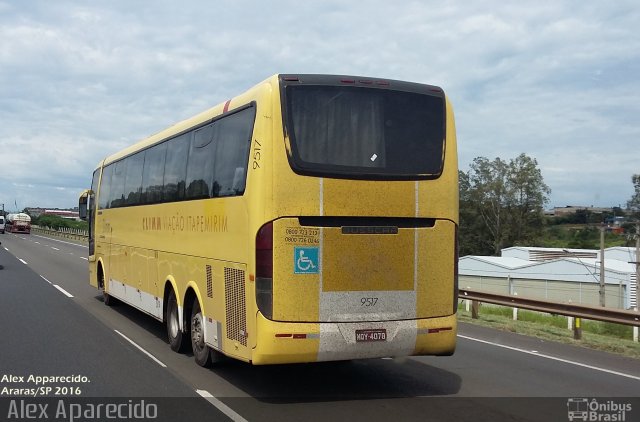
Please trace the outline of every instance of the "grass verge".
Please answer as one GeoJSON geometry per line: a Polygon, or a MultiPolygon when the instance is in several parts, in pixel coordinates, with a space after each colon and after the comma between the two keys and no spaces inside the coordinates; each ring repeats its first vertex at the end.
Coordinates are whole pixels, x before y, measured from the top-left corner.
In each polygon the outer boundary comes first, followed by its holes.
{"type": "Polygon", "coordinates": [[[546,340],[553,341],[615,353],[634,358],[640,359],[640,343],[632,341],[632,327],[618,324],[582,320],[582,340],[573,340],[573,331],[567,328],[567,317],[523,310],[519,310],[517,322],[512,319],[513,314],[512,308],[492,305],[481,304],[479,315],[479,319],[471,319],[471,312],[467,312],[464,305],[459,306],[458,317],[459,321],[475,324],[534,337],[546,340]]]}

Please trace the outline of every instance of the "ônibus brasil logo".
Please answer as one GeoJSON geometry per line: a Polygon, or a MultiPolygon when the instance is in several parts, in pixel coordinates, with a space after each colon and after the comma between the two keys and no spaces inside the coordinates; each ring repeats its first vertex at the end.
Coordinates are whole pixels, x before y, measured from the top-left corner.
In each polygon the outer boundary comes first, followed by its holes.
{"type": "Polygon", "coordinates": [[[580,420],[578,421],[601,422],[623,422],[629,420],[627,417],[632,410],[631,403],[624,403],[614,400],[595,399],[579,398],[568,398],[567,403],[568,421],[580,420]]]}

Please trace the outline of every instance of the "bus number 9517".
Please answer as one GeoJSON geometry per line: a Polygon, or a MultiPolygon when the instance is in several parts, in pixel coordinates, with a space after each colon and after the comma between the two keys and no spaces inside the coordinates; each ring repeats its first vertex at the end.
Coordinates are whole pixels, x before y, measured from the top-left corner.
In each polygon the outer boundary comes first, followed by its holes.
{"type": "Polygon", "coordinates": [[[369,307],[374,306],[377,304],[378,298],[376,297],[365,297],[361,298],[361,306],[369,307]]]}

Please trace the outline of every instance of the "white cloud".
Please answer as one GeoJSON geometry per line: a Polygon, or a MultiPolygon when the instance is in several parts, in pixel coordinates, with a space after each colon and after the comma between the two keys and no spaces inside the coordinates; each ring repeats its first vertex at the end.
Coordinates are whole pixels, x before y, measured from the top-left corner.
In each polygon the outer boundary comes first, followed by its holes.
{"type": "Polygon", "coordinates": [[[551,204],[618,205],[631,197],[630,174],[640,172],[635,144],[640,136],[640,80],[640,39],[637,35],[640,7],[633,1],[587,3],[567,0],[529,3],[496,1],[391,3],[382,1],[287,1],[265,2],[236,1],[179,3],[170,1],[83,3],[67,1],[0,2],[0,147],[4,154],[0,170],[0,203],[13,204],[16,199],[24,206],[74,206],[75,192],[88,185],[94,165],[105,155],[239,93],[274,73],[291,72],[355,74],[423,82],[443,86],[453,102],[456,112],[461,170],[476,156],[511,158],[523,152],[537,158],[546,180],[553,190],[551,204]]]}

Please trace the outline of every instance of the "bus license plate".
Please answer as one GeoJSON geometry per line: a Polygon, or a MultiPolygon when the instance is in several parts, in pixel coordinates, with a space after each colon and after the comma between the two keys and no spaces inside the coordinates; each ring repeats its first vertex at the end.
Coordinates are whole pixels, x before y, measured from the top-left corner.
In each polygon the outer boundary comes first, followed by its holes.
{"type": "Polygon", "coordinates": [[[386,341],[387,336],[386,333],[386,329],[364,329],[360,330],[356,330],[356,342],[371,342],[386,341]]]}

